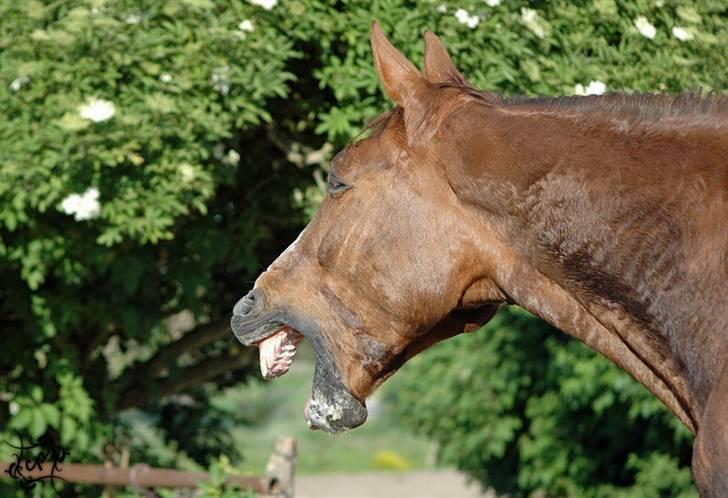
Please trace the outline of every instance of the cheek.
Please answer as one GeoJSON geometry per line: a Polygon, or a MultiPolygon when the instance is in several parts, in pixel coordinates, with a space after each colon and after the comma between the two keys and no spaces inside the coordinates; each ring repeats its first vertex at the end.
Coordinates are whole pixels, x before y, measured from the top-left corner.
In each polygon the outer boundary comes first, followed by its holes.
{"type": "Polygon", "coordinates": [[[379,298],[382,306],[399,321],[413,329],[407,335],[413,335],[421,328],[431,325],[440,319],[457,305],[458,298],[453,291],[457,286],[454,281],[455,273],[453,263],[455,258],[435,248],[423,250],[424,241],[407,242],[410,247],[397,246],[385,256],[380,254],[381,259],[372,259],[372,266],[367,272],[367,284],[379,298]]]}

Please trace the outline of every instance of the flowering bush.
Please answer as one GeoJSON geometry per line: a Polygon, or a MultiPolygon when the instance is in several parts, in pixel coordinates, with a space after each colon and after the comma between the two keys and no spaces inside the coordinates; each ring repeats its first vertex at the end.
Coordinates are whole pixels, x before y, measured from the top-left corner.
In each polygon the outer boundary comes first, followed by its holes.
{"type": "MultiPolygon", "coordinates": [[[[321,175],[332,152],[358,134],[364,121],[390,106],[381,96],[369,52],[368,29],[376,17],[398,46],[418,64],[422,59],[422,32],[427,28],[440,34],[463,72],[476,86],[504,93],[552,94],[597,93],[614,90],[647,91],[725,87],[727,29],[724,1],[681,2],[597,0],[586,2],[348,0],[340,3],[320,0],[61,0],[0,3],[0,185],[0,322],[6,338],[0,367],[0,440],[13,430],[33,439],[48,430],[58,431],[64,444],[73,444],[75,462],[106,458],[104,447],[131,446],[132,454],[153,464],[175,464],[160,452],[152,452],[124,427],[129,408],[143,409],[170,447],[204,465],[227,447],[224,432],[233,419],[214,414],[206,401],[212,388],[244,378],[254,360],[230,341],[227,323],[229,309],[259,270],[290,242],[320,198],[321,175]]],[[[561,440],[542,446],[537,432],[528,457],[517,453],[523,472],[540,473],[539,447],[555,452],[561,440]]],[[[551,489],[548,484],[570,478],[560,466],[536,482],[518,476],[521,489],[551,489]]],[[[462,465],[479,475],[496,453],[487,453],[462,465]]],[[[635,449],[634,467],[650,460],[650,444],[635,449]]],[[[477,427],[493,427],[500,419],[479,419],[477,427]]],[[[473,426],[463,420],[461,441],[473,426]]],[[[554,386],[565,380],[554,373],[554,386]]]]}
{"type": "MultiPolygon", "coordinates": [[[[271,259],[302,222],[290,201],[290,191],[311,176],[294,168],[283,175],[286,154],[267,141],[265,123],[271,121],[271,103],[287,95],[294,75],[286,68],[296,54],[293,41],[278,30],[269,10],[275,2],[203,1],[67,1],[3,2],[0,6],[0,157],[0,322],[5,338],[0,359],[0,442],[20,433],[29,442],[47,431],[55,431],[75,462],[117,458],[125,446],[135,458],[154,464],[176,465],[178,459],[144,446],[141,431],[130,431],[125,418],[129,408],[143,409],[160,433],[157,439],[204,465],[222,451],[234,452],[226,433],[235,419],[224,419],[203,408],[212,386],[244,379],[255,359],[231,342],[227,319],[232,305],[264,260],[271,259]]],[[[0,460],[9,460],[12,449],[1,443],[0,460]]]]}

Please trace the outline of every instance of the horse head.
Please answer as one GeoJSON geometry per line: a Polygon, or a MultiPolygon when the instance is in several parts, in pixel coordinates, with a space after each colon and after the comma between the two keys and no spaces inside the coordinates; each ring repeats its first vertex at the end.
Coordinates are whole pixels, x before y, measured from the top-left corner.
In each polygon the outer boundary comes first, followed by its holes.
{"type": "Polygon", "coordinates": [[[287,372],[297,345],[304,337],[312,342],[317,357],[312,392],[304,413],[310,427],[338,433],[362,424],[367,416],[365,401],[375,388],[410,358],[440,340],[480,327],[491,318],[504,298],[490,277],[491,268],[481,262],[489,260],[483,240],[483,221],[460,200],[449,185],[447,165],[462,160],[451,153],[458,137],[446,127],[448,115],[468,101],[467,83],[454,66],[440,41],[430,33],[425,34],[425,76],[388,41],[376,22],[372,25],[371,44],[376,68],[385,92],[397,107],[377,121],[368,137],[346,147],[332,160],[326,197],[313,219],[289,248],[256,280],[254,288],[235,305],[231,328],[244,345],[258,345],[263,377],[272,378],[287,372]]]}

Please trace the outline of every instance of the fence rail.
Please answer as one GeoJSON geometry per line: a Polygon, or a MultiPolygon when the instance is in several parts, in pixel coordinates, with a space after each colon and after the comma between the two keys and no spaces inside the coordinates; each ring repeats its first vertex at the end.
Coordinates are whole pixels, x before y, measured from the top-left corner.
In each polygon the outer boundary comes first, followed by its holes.
{"type": "MultiPolygon", "coordinates": [[[[138,464],[128,468],[108,467],[98,464],[81,464],[63,463],[54,475],[70,483],[96,484],[104,486],[131,486],[139,490],[158,488],[194,488],[199,482],[209,480],[209,475],[204,472],[192,472],[169,469],[152,468],[145,464],[138,464]]],[[[279,437],[267,464],[265,476],[228,476],[227,483],[238,484],[244,492],[251,490],[260,495],[278,498],[292,498],[295,471],[296,443],[293,438],[279,437]]],[[[44,469],[22,470],[22,476],[29,478],[38,478],[49,475],[47,463],[44,469]]],[[[7,472],[12,463],[0,462],[0,477],[10,478],[7,472]]]]}

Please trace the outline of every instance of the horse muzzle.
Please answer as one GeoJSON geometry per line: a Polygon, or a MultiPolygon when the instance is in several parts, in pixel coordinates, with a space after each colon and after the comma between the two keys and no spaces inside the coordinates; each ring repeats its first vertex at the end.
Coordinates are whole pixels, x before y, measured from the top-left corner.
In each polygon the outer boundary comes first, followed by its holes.
{"type": "Polygon", "coordinates": [[[316,356],[315,370],[311,395],[306,405],[304,412],[309,428],[322,430],[331,433],[339,433],[357,427],[367,420],[367,410],[365,404],[359,400],[346,388],[328,345],[314,320],[286,310],[269,309],[264,292],[255,288],[235,304],[231,321],[231,327],[235,336],[245,346],[259,346],[261,352],[260,359],[261,371],[264,378],[269,379],[285,374],[290,366],[292,355],[301,335],[311,342],[316,356]]]}

